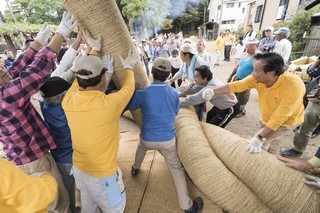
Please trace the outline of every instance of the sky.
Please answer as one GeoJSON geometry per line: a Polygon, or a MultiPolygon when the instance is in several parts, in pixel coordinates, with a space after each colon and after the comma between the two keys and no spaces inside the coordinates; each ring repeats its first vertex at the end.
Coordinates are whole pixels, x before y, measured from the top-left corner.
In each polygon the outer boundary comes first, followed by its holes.
{"type": "Polygon", "coordinates": [[[0,11],[4,11],[6,8],[6,4],[5,0],[0,0],[0,11]]]}

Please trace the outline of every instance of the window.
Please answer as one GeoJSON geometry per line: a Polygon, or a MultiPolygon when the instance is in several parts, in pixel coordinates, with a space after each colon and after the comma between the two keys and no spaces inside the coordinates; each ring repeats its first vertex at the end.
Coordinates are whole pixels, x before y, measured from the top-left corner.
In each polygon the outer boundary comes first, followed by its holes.
{"type": "Polygon", "coordinates": [[[239,9],[241,6],[241,2],[239,2],[238,5],[239,9]]]}
{"type": "Polygon", "coordinates": [[[263,5],[259,5],[256,10],[255,18],[254,22],[255,20],[255,23],[259,23],[261,20],[262,13],[263,7],[263,5]]]}
{"type": "Polygon", "coordinates": [[[245,8],[242,8],[242,14],[246,13],[245,12],[245,8]]]}
{"type": "Polygon", "coordinates": [[[280,0],[280,1],[277,14],[276,19],[277,20],[281,20],[285,18],[289,2],[289,0],[280,0]]]}
{"type": "Polygon", "coordinates": [[[233,8],[234,7],[234,3],[227,3],[226,8],[233,8]]]}
{"type": "Polygon", "coordinates": [[[221,5],[218,5],[218,10],[221,10],[221,5]]]}
{"type": "Polygon", "coordinates": [[[235,20],[226,20],[222,21],[223,26],[225,24],[234,24],[235,22],[235,20]]]}

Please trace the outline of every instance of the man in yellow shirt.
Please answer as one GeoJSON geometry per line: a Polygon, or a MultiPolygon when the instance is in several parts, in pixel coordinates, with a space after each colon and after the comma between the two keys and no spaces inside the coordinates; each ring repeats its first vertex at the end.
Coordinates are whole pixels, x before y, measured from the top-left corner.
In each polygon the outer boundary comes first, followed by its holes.
{"type": "Polygon", "coordinates": [[[110,69],[108,57],[104,56],[102,60],[96,56],[100,55],[101,43],[101,36],[96,41],[88,34],[84,34],[85,38],[92,50],[90,55],[86,55],[81,57],[76,61],[75,68],[76,79],[66,94],[63,100],[62,105],[66,115],[70,129],[73,146],[73,168],[76,184],[81,193],[82,212],[98,212],[98,207],[104,212],[123,212],[126,205],[126,198],[125,189],[122,178],[122,173],[117,163],[116,158],[119,146],[119,123],[121,114],[133,95],[135,86],[133,68],[137,61],[132,49],[126,59],[120,58],[124,68],[123,74],[124,80],[122,88],[117,92],[107,95],[103,92],[106,86],[106,77],[105,79],[106,66],[110,69]]]}
{"type": "Polygon", "coordinates": [[[45,172],[41,173],[34,173],[30,176],[29,176],[21,170],[6,160],[4,159],[0,159],[0,167],[1,171],[0,176],[1,185],[0,190],[0,212],[13,212],[17,213],[32,212],[38,213],[43,212],[47,212],[46,209],[49,204],[54,200],[57,194],[57,183],[54,177],[49,174],[45,172]]]}
{"type": "Polygon", "coordinates": [[[226,36],[224,38],[224,61],[228,61],[229,63],[230,59],[230,55],[231,49],[234,44],[236,40],[236,38],[231,34],[229,29],[227,29],[226,32],[226,36]]]}
{"type": "Polygon", "coordinates": [[[215,48],[216,58],[215,64],[213,65],[218,66],[220,64],[221,54],[223,50],[224,46],[224,39],[226,35],[226,33],[221,33],[221,34],[216,40],[214,44],[215,48]]]}
{"type": "Polygon", "coordinates": [[[280,144],[286,140],[290,140],[291,129],[295,126],[303,122],[304,115],[303,98],[305,91],[305,85],[299,77],[283,70],[284,62],[281,56],[275,53],[266,53],[264,54],[255,54],[253,63],[254,69],[253,74],[239,81],[229,83],[213,90],[209,89],[203,92],[203,97],[207,99],[215,95],[239,92],[254,88],[258,91],[258,99],[259,103],[261,128],[249,142],[247,150],[252,153],[259,153],[263,144],[263,148],[274,154],[280,152],[280,144]]]}

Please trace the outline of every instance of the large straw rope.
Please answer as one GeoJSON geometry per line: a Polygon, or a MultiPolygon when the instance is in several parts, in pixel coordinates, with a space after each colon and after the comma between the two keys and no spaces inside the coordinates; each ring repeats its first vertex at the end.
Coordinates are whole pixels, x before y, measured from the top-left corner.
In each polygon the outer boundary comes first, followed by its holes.
{"type": "Polygon", "coordinates": [[[213,202],[229,212],[271,212],[261,200],[257,197],[255,193],[251,190],[231,172],[225,166],[219,159],[212,150],[205,136],[195,113],[191,108],[181,108],[175,122],[176,126],[177,136],[176,134],[178,151],[181,161],[189,175],[199,189],[213,202]]]}
{"type": "Polygon", "coordinates": [[[288,213],[297,212],[317,212],[317,195],[315,190],[303,183],[303,173],[287,167],[273,155],[263,150],[261,153],[257,154],[248,153],[245,149],[247,144],[244,139],[226,130],[213,125],[202,123],[203,129],[213,151],[222,162],[241,180],[254,191],[265,204],[274,212],[288,213]]]}
{"type": "MultiPolygon", "coordinates": [[[[112,55],[114,59],[115,72],[113,76],[113,79],[119,88],[123,83],[123,68],[120,60],[117,56],[121,55],[127,57],[128,52],[130,49],[134,49],[138,55],[136,48],[134,47],[132,39],[125,24],[117,6],[116,1],[112,0],[97,0],[93,1],[85,0],[65,0],[63,1],[65,8],[74,15],[79,25],[89,30],[93,37],[97,38],[99,34],[103,35],[102,47],[102,51],[112,55]]],[[[149,81],[147,78],[146,73],[140,62],[134,68],[135,81],[143,87],[149,86],[149,81]]],[[[141,115],[140,110],[131,112],[133,115],[137,123],[141,126],[141,115]]]]}

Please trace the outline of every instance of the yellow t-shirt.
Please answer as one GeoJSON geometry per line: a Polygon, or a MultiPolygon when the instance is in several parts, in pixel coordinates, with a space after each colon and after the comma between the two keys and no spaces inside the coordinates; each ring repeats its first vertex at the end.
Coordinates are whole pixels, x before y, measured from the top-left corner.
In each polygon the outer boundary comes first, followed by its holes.
{"type": "Polygon", "coordinates": [[[223,44],[224,46],[224,38],[223,40],[222,36],[219,36],[216,40],[214,44],[215,46],[215,50],[217,50],[222,51],[224,47],[223,44]]]}
{"type": "Polygon", "coordinates": [[[0,159],[0,166],[1,170],[0,177],[0,181],[1,185],[0,190],[0,212],[4,212],[27,213],[25,212],[40,213],[47,212],[46,209],[49,204],[55,199],[57,192],[57,183],[55,179],[50,175],[46,173],[43,174],[39,177],[33,177],[28,175],[6,160],[4,159],[0,159]]]}
{"type": "Polygon", "coordinates": [[[281,126],[290,127],[302,123],[304,119],[304,114],[303,97],[306,91],[305,86],[301,79],[295,75],[288,72],[283,73],[271,88],[267,88],[265,84],[261,83],[256,83],[252,75],[251,75],[240,81],[228,83],[230,89],[230,93],[241,92],[252,88],[256,88],[258,92],[258,97],[260,112],[260,120],[263,125],[265,125],[275,131],[281,126]]]}
{"type": "Polygon", "coordinates": [[[233,45],[236,40],[236,38],[231,34],[227,35],[224,37],[224,45],[233,45]]]}
{"type": "Polygon", "coordinates": [[[92,176],[102,178],[112,175],[118,168],[116,157],[119,145],[119,122],[121,114],[133,95],[134,89],[134,75],[131,69],[126,69],[124,72],[124,82],[122,87],[118,92],[107,95],[98,90],[84,91],[79,90],[79,86],[76,80],[66,94],[63,100],[62,106],[65,112],[69,127],[71,132],[73,151],[73,164],[80,170],[92,176]]]}

